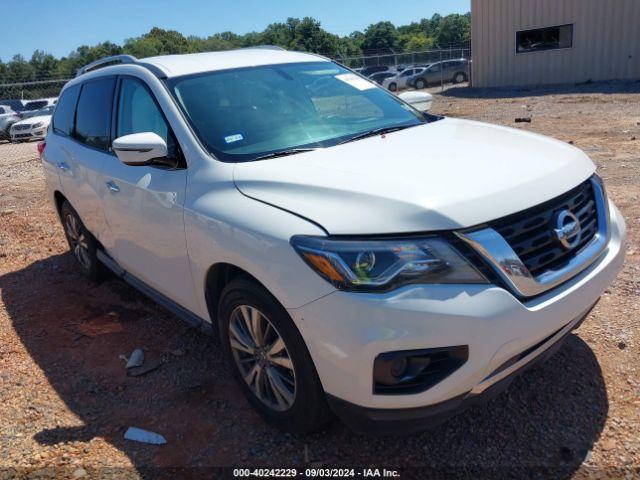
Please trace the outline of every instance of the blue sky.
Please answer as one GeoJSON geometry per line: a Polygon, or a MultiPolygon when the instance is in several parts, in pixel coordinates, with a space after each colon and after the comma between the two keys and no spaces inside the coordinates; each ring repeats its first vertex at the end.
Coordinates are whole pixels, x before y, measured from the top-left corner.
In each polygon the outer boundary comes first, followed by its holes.
{"type": "Polygon", "coordinates": [[[0,8],[6,21],[0,28],[0,59],[7,62],[17,52],[29,58],[35,49],[41,49],[58,57],[64,56],[82,44],[91,45],[107,40],[120,44],[127,38],[141,35],[154,26],[176,30],[186,35],[207,36],[216,32],[231,31],[241,34],[251,31],[261,31],[270,23],[284,20],[288,17],[312,16],[321,21],[324,28],[333,33],[344,35],[381,20],[389,20],[398,25],[428,17],[437,12],[443,14],[468,12],[470,8],[470,0],[408,0],[394,1],[362,0],[176,0],[60,0],[37,2],[27,9],[19,2],[0,0],[0,8]]]}

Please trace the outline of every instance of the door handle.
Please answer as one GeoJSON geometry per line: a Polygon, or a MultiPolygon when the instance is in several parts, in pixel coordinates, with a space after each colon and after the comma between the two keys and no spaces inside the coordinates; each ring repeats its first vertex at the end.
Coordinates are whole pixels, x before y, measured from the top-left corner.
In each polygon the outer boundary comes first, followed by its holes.
{"type": "Polygon", "coordinates": [[[57,167],[64,172],[68,171],[70,170],[70,166],[65,162],[62,162],[57,164],[57,167]]]}
{"type": "Polygon", "coordinates": [[[109,181],[107,181],[106,184],[107,188],[113,193],[118,193],[120,190],[119,186],[114,182],[111,180],[109,181]]]}

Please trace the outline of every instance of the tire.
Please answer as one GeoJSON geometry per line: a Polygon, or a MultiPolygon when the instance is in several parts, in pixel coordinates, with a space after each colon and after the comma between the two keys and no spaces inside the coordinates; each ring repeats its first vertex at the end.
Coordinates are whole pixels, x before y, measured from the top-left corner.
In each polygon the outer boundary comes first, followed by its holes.
{"type": "Polygon", "coordinates": [[[464,73],[460,72],[459,72],[454,75],[453,80],[452,80],[454,84],[458,84],[463,82],[466,81],[466,76],[464,73]]]}
{"type": "Polygon", "coordinates": [[[397,84],[394,82],[393,82],[389,84],[388,89],[393,92],[395,92],[397,89],[397,84]]]}
{"type": "Polygon", "coordinates": [[[415,88],[418,89],[423,89],[427,86],[425,80],[421,78],[420,78],[415,81],[415,88]]]}
{"type": "Polygon", "coordinates": [[[248,400],[257,412],[271,425],[286,432],[304,434],[317,430],[332,419],[321,384],[310,355],[302,337],[286,311],[272,295],[256,282],[248,278],[240,277],[231,281],[223,290],[218,309],[218,325],[223,352],[236,379],[248,400]],[[257,335],[250,327],[258,323],[257,335]],[[268,354],[269,347],[273,355],[268,354]]]}
{"type": "Polygon", "coordinates": [[[77,213],[67,201],[64,201],[61,206],[60,213],[61,220],[67,241],[71,251],[79,265],[82,272],[88,279],[98,282],[103,279],[107,273],[107,269],[97,258],[98,243],[91,233],[88,231],[80,219],[77,213]]]}

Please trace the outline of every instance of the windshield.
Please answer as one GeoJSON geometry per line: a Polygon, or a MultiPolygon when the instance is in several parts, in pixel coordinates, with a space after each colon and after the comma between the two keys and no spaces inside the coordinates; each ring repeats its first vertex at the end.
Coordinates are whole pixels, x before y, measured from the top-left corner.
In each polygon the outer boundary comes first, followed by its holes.
{"type": "Polygon", "coordinates": [[[27,102],[24,108],[24,109],[29,111],[41,109],[47,105],[47,101],[30,101],[32,102],[27,102]]]}
{"type": "Polygon", "coordinates": [[[426,123],[426,117],[370,82],[330,61],[275,65],[218,71],[175,78],[168,80],[169,87],[202,143],[220,160],[234,162],[249,161],[281,152],[291,153],[293,149],[326,148],[343,142],[351,137],[360,137],[365,132],[395,127],[408,127],[426,123]]]}
{"type": "Polygon", "coordinates": [[[34,112],[32,116],[49,116],[53,114],[54,107],[53,106],[50,106],[43,108],[34,112]]]}

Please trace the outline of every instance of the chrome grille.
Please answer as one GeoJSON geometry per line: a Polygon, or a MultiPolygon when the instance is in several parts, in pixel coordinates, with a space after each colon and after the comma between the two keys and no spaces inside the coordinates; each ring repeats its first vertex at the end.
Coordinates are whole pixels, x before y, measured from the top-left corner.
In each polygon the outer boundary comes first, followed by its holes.
{"type": "Polygon", "coordinates": [[[544,204],[494,222],[490,225],[504,238],[527,268],[532,276],[536,277],[549,270],[560,268],[573,257],[579,251],[592,240],[598,229],[598,223],[596,205],[592,183],[588,180],[565,194],[544,204]],[[567,249],[559,242],[554,232],[554,220],[557,214],[563,210],[568,210],[578,218],[581,230],[581,239],[573,248],[567,249]]]}
{"type": "Polygon", "coordinates": [[[18,125],[14,125],[13,128],[15,130],[26,130],[30,129],[31,125],[29,124],[22,124],[18,125]]]}
{"type": "Polygon", "coordinates": [[[568,192],[541,205],[492,222],[484,227],[455,232],[456,236],[474,250],[491,269],[501,283],[519,297],[528,298],[547,292],[588,268],[604,251],[610,239],[608,202],[601,179],[596,175],[568,192]],[[573,223],[567,224],[559,217],[572,219],[573,223]],[[579,226],[580,238],[576,237],[576,226],[579,226]]]}

